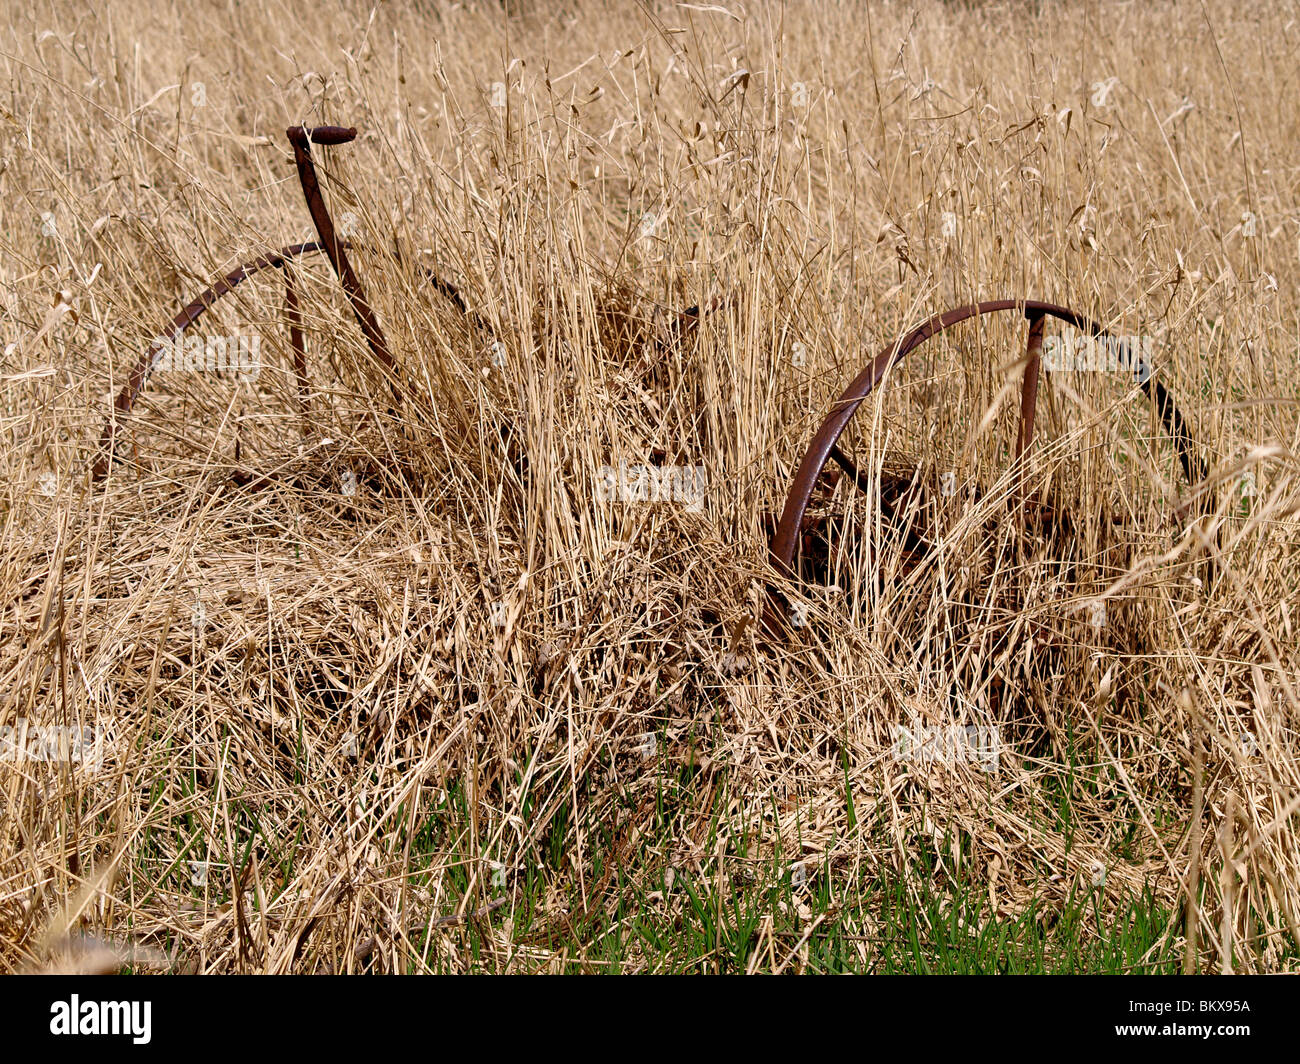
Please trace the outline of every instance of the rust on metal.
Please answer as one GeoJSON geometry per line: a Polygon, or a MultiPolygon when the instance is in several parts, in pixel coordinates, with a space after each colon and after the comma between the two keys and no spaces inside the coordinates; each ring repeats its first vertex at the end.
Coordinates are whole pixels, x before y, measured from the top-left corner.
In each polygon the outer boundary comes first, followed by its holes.
{"type": "Polygon", "coordinates": [[[356,137],[356,129],[349,127],[325,126],[310,128],[296,126],[287,128],[286,133],[293,148],[300,181],[308,209],[326,254],[340,281],[369,347],[378,361],[389,373],[395,399],[401,406],[401,393],[396,380],[396,370],[385,336],[347,255],[343,242],[338,239],[334,225],[320,188],[310,150],[310,143],[333,145],[348,143],[356,137]]]}
{"type": "Polygon", "coordinates": [[[293,282],[291,267],[285,266],[284,273],[286,292],[286,304],[285,311],[289,326],[290,341],[293,350],[294,366],[300,417],[304,436],[310,434],[310,388],[307,375],[305,345],[302,310],[293,282]]]}
{"type": "Polygon", "coordinates": [[[350,142],[356,138],[357,132],[356,128],[327,125],[312,127],[302,125],[288,128],[287,135],[292,144],[306,146],[309,142],[325,145],[339,145],[350,142]]]}
{"type": "Polygon", "coordinates": [[[1027,346],[1027,357],[1022,386],[1020,427],[1017,437],[1015,459],[1019,463],[1032,441],[1042,353],[1044,325],[1044,314],[1029,313],[1030,328],[1027,346]]]}
{"type": "MultiPolygon", "coordinates": [[[[324,252],[341,283],[368,344],[378,361],[395,377],[393,362],[383,333],[346,253],[352,242],[338,237],[320,189],[309,144],[338,145],[350,142],[356,135],[355,128],[338,126],[294,127],[287,129],[305,199],[320,240],[286,247],[242,264],[200,294],[174,317],[155,343],[135,362],[102,430],[92,469],[92,482],[102,481],[111,467],[120,419],[130,412],[166,344],[172,343],[211,307],[249,277],[267,268],[284,269],[286,292],[285,312],[293,354],[298,404],[304,435],[310,432],[310,388],[307,376],[303,307],[288,263],[309,254],[324,252]]],[[[428,268],[417,264],[417,270],[428,284],[451,301],[462,314],[470,313],[459,291],[428,268]]],[[[394,394],[400,400],[400,393],[394,380],[394,394]]]]}
{"type": "MultiPolygon", "coordinates": [[[[931,317],[885,349],[849,384],[811,442],[796,473],[770,545],[772,566],[785,576],[796,576],[795,558],[812,492],[828,461],[833,460],[848,473],[860,489],[869,490],[869,482],[838,446],[838,440],[866,397],[884,379],[892,367],[933,336],[971,318],[1000,311],[1019,311],[1031,322],[1016,449],[1016,460],[1022,459],[1032,440],[1034,417],[1041,366],[1044,318],[1054,317],[1096,338],[1110,338],[1118,344],[1122,362],[1133,372],[1142,391],[1153,401],[1162,424],[1174,439],[1183,473],[1190,486],[1204,480],[1207,470],[1184,419],[1163,383],[1156,379],[1139,352],[1129,351],[1127,343],[1112,337],[1101,325],[1069,308],[1039,301],[1009,299],[984,301],[959,307],[931,317]]],[[[773,631],[774,609],[770,595],[764,625],[773,631]]]]}
{"type": "Polygon", "coordinates": [[[325,247],[315,241],[285,247],[263,255],[252,261],[242,264],[205,290],[174,317],[165,332],[134,365],[126,382],[116,397],[113,410],[103,427],[92,471],[92,481],[99,481],[106,475],[111,465],[119,418],[128,414],[165,346],[173,342],[219,300],[253,275],[267,268],[284,268],[293,259],[323,251],[325,247]]]}
{"type": "MultiPolygon", "coordinates": [[[[284,269],[286,290],[285,310],[293,354],[298,404],[304,434],[310,433],[310,392],[306,363],[303,310],[289,264],[304,255],[321,252],[328,258],[373,355],[389,375],[395,398],[402,403],[396,369],[385,335],[346,253],[351,243],[338,237],[321,189],[309,146],[346,144],[357,137],[354,127],[305,125],[287,128],[302,189],[319,241],[288,246],[241,265],[199,295],[173,318],[167,331],[135,364],[102,431],[91,479],[100,481],[111,467],[119,417],[129,413],[165,345],[174,341],[214,304],[250,276],[266,268],[284,269]]],[[[1015,452],[1018,479],[1023,477],[1023,461],[1032,443],[1046,318],[1054,317],[1096,338],[1114,338],[1096,322],[1065,307],[1039,301],[1003,299],[973,303],[933,316],[887,347],[850,383],[813,439],[797,471],[769,547],[773,566],[786,577],[795,575],[795,558],[812,492],[828,461],[835,461],[863,492],[873,491],[873,483],[838,445],[838,440],[866,396],[882,382],[892,367],[931,337],[973,317],[1001,311],[1023,312],[1030,324],[1015,452]]],[[[1144,393],[1154,402],[1161,422],[1176,442],[1180,464],[1189,485],[1204,480],[1206,468],[1183,418],[1168,391],[1137,352],[1130,352],[1125,342],[1117,341],[1121,353],[1144,393]]],[[[669,331],[670,345],[681,344],[697,329],[702,318],[720,308],[717,301],[708,307],[694,306],[678,314],[669,331]]],[[[475,326],[487,325],[479,316],[470,312],[459,290],[418,263],[415,269],[433,289],[447,298],[475,326]]],[[[908,527],[904,544],[907,550],[926,550],[934,546],[908,527]]],[[[267,479],[236,469],[236,483],[263,485],[267,479]]],[[[880,493],[881,512],[896,517],[892,502],[880,493]]],[[[394,264],[403,261],[399,249],[392,250],[394,264]]]]}
{"type": "MultiPolygon", "coordinates": [[[[343,145],[356,139],[355,127],[302,125],[285,130],[293,150],[305,201],[320,240],[291,246],[241,265],[199,295],[176,316],[165,331],[167,337],[154,344],[135,364],[103,428],[92,470],[92,483],[104,478],[112,465],[119,419],[128,414],[154,367],[164,345],[175,340],[214,304],[253,274],[267,268],[284,268],[286,292],[285,307],[296,381],[298,408],[304,435],[310,434],[310,389],[307,371],[303,306],[288,262],[311,253],[324,252],[339,280],[372,354],[389,375],[395,398],[402,402],[395,365],[385,336],[346,252],[356,243],[339,237],[321,191],[310,145],[343,145]]],[[[413,268],[428,286],[451,302],[473,328],[491,329],[484,316],[471,311],[459,290],[423,264],[415,263],[413,268]]],[[[684,340],[703,314],[717,308],[692,307],[676,316],[672,339],[677,342],[684,340]]],[[[257,485],[265,482],[248,473],[236,471],[235,482],[257,485]]],[[[400,249],[393,247],[389,253],[398,266],[404,262],[400,249]]]]}

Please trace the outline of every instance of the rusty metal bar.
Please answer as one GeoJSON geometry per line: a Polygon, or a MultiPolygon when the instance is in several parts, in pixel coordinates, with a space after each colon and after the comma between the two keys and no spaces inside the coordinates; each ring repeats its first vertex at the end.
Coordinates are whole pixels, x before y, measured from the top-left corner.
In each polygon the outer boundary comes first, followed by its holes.
{"type": "MultiPolygon", "coordinates": [[[[1040,383],[1044,325],[1045,317],[1040,313],[1031,311],[1026,314],[1030,324],[1027,342],[1027,354],[1021,394],[1020,418],[1013,464],[1013,502],[1022,530],[1026,524],[1027,482],[1028,468],[1027,453],[1032,443],[1034,431],[1038,389],[1040,383]]],[[[1024,548],[1022,539],[1019,550],[1024,548]]]]}
{"type": "Polygon", "coordinates": [[[351,264],[342,241],[338,239],[328,208],[321,192],[310,150],[310,144],[339,145],[355,139],[356,129],[350,127],[324,126],[312,128],[293,126],[285,131],[293,148],[300,181],[308,209],[327,256],[341,283],[368,345],[377,360],[390,375],[390,382],[397,405],[402,405],[401,391],[397,383],[396,368],[383,332],[366,296],[364,289],[351,264]]]}
{"type": "Polygon", "coordinates": [[[1043,314],[1030,312],[1028,316],[1030,325],[1027,347],[1027,358],[1022,387],[1020,424],[1015,451],[1015,459],[1018,464],[1030,445],[1033,437],[1036,405],[1040,373],[1045,318],[1043,314]]]}
{"type": "Polygon", "coordinates": [[[293,351],[294,364],[299,410],[304,436],[310,434],[310,388],[307,376],[305,346],[302,311],[293,282],[291,269],[285,265],[284,274],[286,290],[286,316],[288,320],[290,340],[293,351]]]}

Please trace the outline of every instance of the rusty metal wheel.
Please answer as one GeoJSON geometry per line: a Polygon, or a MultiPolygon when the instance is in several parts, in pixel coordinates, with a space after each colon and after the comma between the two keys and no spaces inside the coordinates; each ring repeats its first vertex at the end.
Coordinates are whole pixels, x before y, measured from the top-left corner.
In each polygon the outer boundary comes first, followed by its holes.
{"type": "MultiPolygon", "coordinates": [[[[837,443],[866,397],[886,378],[890,370],[929,339],[975,317],[1005,311],[1021,312],[1029,322],[1026,364],[1021,392],[1020,419],[1013,460],[1019,468],[1032,442],[1046,318],[1056,318],[1096,339],[1107,339],[1117,346],[1121,364],[1132,374],[1142,391],[1154,404],[1163,429],[1174,439],[1180,465],[1188,486],[1196,486],[1207,473],[1186,421],[1165,385],[1157,379],[1139,351],[1135,351],[1096,322],[1069,308],[1041,301],[1003,299],[969,304],[932,317],[886,348],[849,384],[812,440],[798,468],[769,547],[773,567],[786,577],[797,577],[800,542],[809,525],[806,515],[813,490],[833,460],[861,491],[870,492],[870,481],[837,443]]],[[[764,626],[779,633],[787,628],[784,608],[776,594],[768,594],[764,626]]]]}
{"type": "Polygon", "coordinates": [[[301,308],[289,265],[292,261],[324,250],[323,245],[315,241],[286,247],[242,264],[205,290],[178,313],[131,369],[126,382],[116,396],[112,410],[101,432],[98,449],[92,469],[92,479],[97,482],[106,476],[114,459],[120,421],[129,415],[149,377],[172,346],[220,300],[257,273],[267,269],[284,270],[286,293],[286,314],[294,357],[294,367],[300,412],[305,421],[309,407],[301,308]]]}
{"type": "MultiPolygon", "coordinates": [[[[263,270],[282,269],[286,291],[284,309],[292,352],[298,409],[304,436],[309,434],[310,389],[307,374],[302,303],[294,279],[294,264],[301,258],[323,252],[341,284],[360,329],[377,363],[388,373],[397,405],[401,405],[401,393],[387,341],[346,252],[354,243],[339,238],[321,192],[311,153],[311,144],[340,145],[355,139],[356,129],[331,126],[311,128],[296,126],[287,130],[308,209],[320,240],[287,246],[240,265],[204,291],[177,314],[133,366],[104,425],[92,467],[92,482],[102,481],[115,461],[120,423],[130,414],[146,383],[169,351],[183,351],[183,334],[220,301],[263,270]]],[[[459,291],[428,269],[417,265],[417,271],[431,288],[449,300],[460,313],[469,315],[459,291]]],[[[251,476],[236,469],[234,479],[247,483],[251,476]]]]}

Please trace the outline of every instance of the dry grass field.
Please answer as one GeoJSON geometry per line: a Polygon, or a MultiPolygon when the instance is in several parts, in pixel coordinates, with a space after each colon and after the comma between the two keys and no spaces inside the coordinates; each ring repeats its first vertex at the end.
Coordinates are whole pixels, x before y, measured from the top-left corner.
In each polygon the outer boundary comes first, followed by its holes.
{"type": "MultiPolygon", "coordinates": [[[[58,2],[10,4],[0,32],[0,918],[0,971],[214,972],[1300,971],[1300,464],[1300,6],[1293,2],[622,2],[58,2]],[[1023,314],[983,316],[928,341],[870,396],[840,442],[865,475],[821,480],[797,579],[769,563],[768,540],[806,446],[852,376],[929,315],[978,299],[1024,297],[1068,305],[1138,342],[1186,418],[1205,476],[1184,478],[1174,441],[1125,368],[1056,368],[1042,376],[1033,449],[1013,462],[1027,331],[1023,314]],[[190,330],[257,355],[254,369],[158,368],[119,425],[112,469],[93,480],[97,439],[128,374],[180,308],[241,261],[315,237],[284,130],[297,124],[356,126],[354,143],[313,148],[324,192],[393,354],[377,361],[323,255],[287,266],[301,306],[308,391],[298,394],[283,272],[265,269],[190,330]],[[657,500],[634,493],[640,466],[696,470],[657,500]],[[769,602],[789,626],[763,626],[769,602]]],[[[1049,320],[1052,351],[1081,335],[1049,320]]]]}

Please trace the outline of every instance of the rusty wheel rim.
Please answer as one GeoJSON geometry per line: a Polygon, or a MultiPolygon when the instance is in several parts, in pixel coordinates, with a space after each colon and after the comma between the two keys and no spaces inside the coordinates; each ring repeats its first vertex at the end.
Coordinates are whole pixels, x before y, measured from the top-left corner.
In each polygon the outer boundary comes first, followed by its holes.
{"type": "MultiPolygon", "coordinates": [[[[1109,339],[1117,345],[1122,365],[1132,373],[1142,391],[1155,405],[1161,424],[1175,441],[1180,465],[1188,487],[1194,487],[1206,477],[1206,468],[1187,423],[1168,390],[1137,351],[1090,318],[1067,307],[1035,300],[1001,299],[968,304],[931,317],[886,348],[848,385],[811,441],[793,479],[770,548],[770,562],[781,575],[797,579],[796,557],[805,516],[815,486],[829,462],[835,461],[861,490],[866,488],[865,477],[837,443],[865,399],[884,381],[894,366],[934,336],[968,320],[988,314],[1011,311],[1023,313],[1029,323],[1026,364],[1021,396],[1020,417],[1013,462],[1022,463],[1032,443],[1045,318],[1055,318],[1097,339],[1109,339]]],[[[778,595],[769,594],[765,612],[765,628],[778,631],[788,630],[778,595]]],[[[1209,498],[1202,496],[1203,509],[1209,498]]]]}

